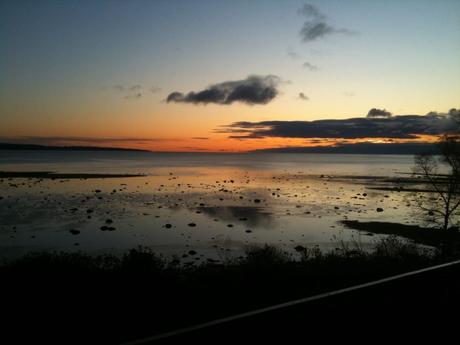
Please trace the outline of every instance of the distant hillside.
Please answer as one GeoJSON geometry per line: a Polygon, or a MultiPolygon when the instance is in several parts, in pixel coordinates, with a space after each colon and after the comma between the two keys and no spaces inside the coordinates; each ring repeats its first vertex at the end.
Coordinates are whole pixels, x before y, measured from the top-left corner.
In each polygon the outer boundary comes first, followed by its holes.
{"type": "Polygon", "coordinates": [[[28,144],[18,144],[4,143],[0,143],[0,150],[36,150],[59,151],[126,151],[147,152],[151,152],[147,150],[134,149],[128,148],[100,147],[86,146],[51,146],[28,144]]]}
{"type": "Polygon", "coordinates": [[[355,144],[343,144],[335,146],[319,147],[320,146],[312,147],[291,147],[277,148],[263,149],[251,151],[257,153],[310,153],[333,154],[390,154],[394,155],[399,154],[404,154],[411,155],[423,153],[438,153],[438,149],[437,145],[428,143],[390,143],[386,144],[380,143],[359,143],[355,144]]]}

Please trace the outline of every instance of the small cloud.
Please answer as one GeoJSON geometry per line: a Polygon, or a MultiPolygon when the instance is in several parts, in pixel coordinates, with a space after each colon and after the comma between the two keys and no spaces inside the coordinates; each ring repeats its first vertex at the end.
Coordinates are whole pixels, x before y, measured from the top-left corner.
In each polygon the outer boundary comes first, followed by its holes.
{"type": "Polygon", "coordinates": [[[144,86],[140,84],[129,85],[115,84],[116,85],[108,86],[104,86],[100,89],[105,90],[113,90],[122,93],[123,98],[127,99],[132,98],[141,98],[143,95],[141,91],[141,90],[148,89],[150,92],[155,93],[161,91],[161,88],[154,86],[153,86],[149,88],[144,86]]]}
{"type": "Polygon", "coordinates": [[[138,99],[142,97],[142,93],[137,93],[135,94],[127,95],[123,98],[128,99],[138,99]]]}
{"type": "Polygon", "coordinates": [[[288,49],[287,55],[292,59],[298,59],[302,58],[302,56],[296,52],[291,49],[288,49]]]}
{"type": "Polygon", "coordinates": [[[169,94],[166,100],[167,103],[174,102],[178,103],[205,104],[212,103],[216,104],[227,105],[236,102],[246,103],[250,105],[259,104],[266,104],[273,100],[279,93],[278,87],[281,82],[280,78],[274,75],[258,76],[254,75],[242,80],[230,81],[214,84],[203,90],[196,92],[192,91],[186,94],[176,91],[169,94]]]}
{"type": "Polygon", "coordinates": [[[208,137],[193,137],[190,139],[201,140],[207,140],[210,138],[208,137]]]}
{"type": "Polygon", "coordinates": [[[350,91],[345,91],[344,90],[343,95],[347,97],[351,97],[355,96],[355,93],[350,91]]]}
{"type": "Polygon", "coordinates": [[[303,67],[309,69],[311,71],[317,71],[318,69],[318,67],[317,66],[312,64],[308,62],[304,62],[302,66],[303,67]]]}
{"type": "Polygon", "coordinates": [[[302,27],[300,31],[301,38],[303,42],[310,42],[322,38],[331,34],[339,33],[344,34],[353,34],[354,32],[344,28],[337,28],[328,23],[325,15],[319,11],[319,9],[314,6],[310,4],[304,4],[304,6],[298,10],[298,13],[305,17],[305,20],[302,27]]]}
{"type": "Polygon", "coordinates": [[[388,118],[392,116],[392,113],[385,110],[386,109],[381,109],[373,108],[368,112],[367,117],[368,118],[388,118]]]}
{"type": "Polygon", "coordinates": [[[307,97],[303,92],[300,92],[299,95],[299,99],[303,100],[304,101],[308,101],[309,99],[308,95],[307,97]]]}

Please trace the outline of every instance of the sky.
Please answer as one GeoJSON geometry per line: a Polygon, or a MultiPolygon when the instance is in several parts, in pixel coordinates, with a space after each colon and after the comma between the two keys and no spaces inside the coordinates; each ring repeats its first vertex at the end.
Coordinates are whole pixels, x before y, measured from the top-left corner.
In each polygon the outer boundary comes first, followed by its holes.
{"type": "Polygon", "coordinates": [[[334,145],[338,143],[428,141],[449,128],[450,124],[443,116],[424,118],[430,112],[446,113],[453,108],[460,108],[460,0],[317,1],[271,0],[237,1],[174,0],[52,1],[0,0],[0,141],[60,145],[83,145],[131,147],[162,151],[239,151],[290,146],[334,145]],[[352,134],[345,130],[351,126],[356,129],[352,134]],[[394,127],[406,129],[396,134],[394,127]],[[368,115],[374,107],[376,116],[368,115]]]}

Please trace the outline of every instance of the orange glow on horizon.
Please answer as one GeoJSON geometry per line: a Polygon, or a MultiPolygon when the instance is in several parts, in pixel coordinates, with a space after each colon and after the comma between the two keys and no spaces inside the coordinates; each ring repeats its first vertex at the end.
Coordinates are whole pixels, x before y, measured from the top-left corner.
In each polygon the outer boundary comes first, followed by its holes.
{"type": "MultiPolygon", "coordinates": [[[[161,152],[246,152],[265,149],[276,148],[299,147],[330,147],[345,144],[370,143],[379,144],[404,143],[433,143],[438,140],[438,136],[426,135],[421,135],[414,139],[369,138],[349,139],[323,138],[291,138],[271,137],[248,139],[241,139],[229,138],[223,134],[214,134],[213,137],[164,138],[117,138],[101,137],[97,138],[83,137],[61,137],[46,139],[46,137],[36,137],[38,143],[45,145],[66,146],[87,146],[110,147],[140,149],[161,152]]],[[[33,143],[33,138],[29,141],[33,143]]]]}

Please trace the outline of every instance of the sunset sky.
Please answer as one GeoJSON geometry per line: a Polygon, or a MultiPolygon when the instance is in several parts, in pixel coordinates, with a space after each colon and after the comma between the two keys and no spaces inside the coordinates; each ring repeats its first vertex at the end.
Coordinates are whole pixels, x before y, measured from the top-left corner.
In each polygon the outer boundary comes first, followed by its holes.
{"type": "Polygon", "coordinates": [[[460,108],[460,0],[357,1],[283,1],[279,0],[241,1],[140,1],[11,1],[1,0],[0,8],[0,142],[14,142],[59,145],[120,146],[166,151],[237,151],[288,146],[329,145],[339,142],[356,142],[421,141],[430,140],[450,126],[448,119],[424,116],[431,111],[446,113],[452,108],[460,108]],[[379,114],[366,118],[370,108],[385,109],[394,115],[379,114]],[[357,129],[351,133],[341,131],[351,126],[357,129]],[[424,117],[400,117],[396,115],[420,115],[424,117]],[[316,120],[344,120],[333,123],[316,120]],[[363,122],[348,119],[365,118],[363,122]]]}

